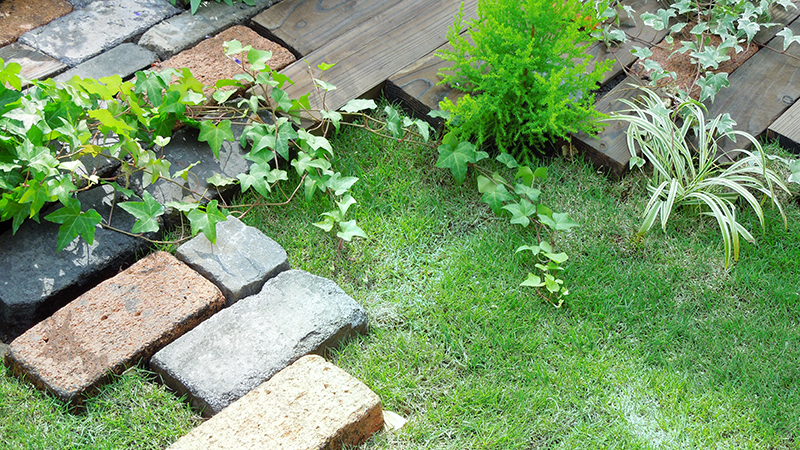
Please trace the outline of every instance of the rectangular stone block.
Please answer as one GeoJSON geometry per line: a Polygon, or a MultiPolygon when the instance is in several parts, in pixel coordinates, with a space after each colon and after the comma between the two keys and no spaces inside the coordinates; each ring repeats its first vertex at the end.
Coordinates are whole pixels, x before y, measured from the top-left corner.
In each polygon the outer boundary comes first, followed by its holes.
{"type": "MultiPolygon", "coordinates": [[[[97,227],[93,244],[89,244],[79,236],[61,252],[57,252],[58,224],[43,220],[39,223],[29,220],[22,224],[15,235],[9,230],[0,235],[0,265],[3,269],[3,275],[0,279],[0,339],[12,339],[47,317],[101,281],[115,274],[135,261],[136,254],[145,251],[148,245],[146,241],[103,228],[97,227]]],[[[103,218],[110,218],[115,195],[113,188],[107,185],[77,194],[85,211],[93,207],[103,218]]],[[[118,208],[113,216],[112,226],[130,231],[136,219],[118,208]]],[[[157,239],[159,235],[151,233],[146,236],[157,239]]],[[[43,218],[50,210],[40,213],[43,218]]]]}
{"type": "Polygon", "coordinates": [[[138,44],[158,54],[161,59],[168,58],[233,25],[240,24],[272,4],[273,0],[255,0],[255,6],[250,6],[240,2],[229,5],[212,1],[202,3],[195,14],[188,11],[168,19],[156,25],[143,34],[138,44]]]}
{"type": "Polygon", "coordinates": [[[214,285],[168,253],[158,252],[146,257],[111,279],[105,281],[59,310],[54,315],[31,328],[12,342],[5,359],[16,375],[31,381],[38,387],[50,391],[65,402],[80,404],[84,395],[90,394],[108,378],[109,373],[120,373],[126,368],[142,359],[147,359],[155,352],[224,307],[224,297],[214,285]]]}
{"type": "Polygon", "coordinates": [[[144,32],[157,23],[180,12],[166,0],[108,0],[92,3],[90,7],[82,8],[26,33],[19,38],[21,42],[47,54],[73,67],[144,32]]]}
{"type": "Polygon", "coordinates": [[[241,300],[216,315],[154,355],[150,365],[151,369],[160,374],[167,385],[181,394],[187,394],[192,404],[208,416],[215,414],[262,383],[293,362],[309,353],[321,353],[356,333],[367,331],[367,316],[365,310],[332,281],[298,270],[288,270],[267,281],[260,293],[241,300]]]}
{"type": "Polygon", "coordinates": [[[358,446],[381,428],[383,421],[381,399],[365,385],[342,370],[316,355],[310,355],[300,359],[195,429],[172,445],[167,450],[277,449],[288,450],[337,450],[345,446],[358,446]]]}
{"type": "Polygon", "coordinates": [[[66,81],[74,77],[99,79],[107,76],[118,75],[124,79],[130,78],[136,72],[150,67],[158,58],[156,54],[135,44],[125,43],[84,62],[56,77],[55,81],[66,81]]]}
{"type": "Polygon", "coordinates": [[[254,227],[247,226],[235,217],[229,216],[227,220],[217,224],[216,233],[217,237],[216,244],[212,244],[202,233],[198,235],[178,248],[176,256],[182,261],[214,283],[222,291],[230,305],[243,298],[258,293],[267,280],[290,268],[285,250],[276,242],[254,227]]]}
{"type": "Polygon", "coordinates": [[[13,62],[20,64],[21,68],[20,75],[31,80],[48,78],[68,68],[67,66],[59,61],[33,49],[25,45],[16,42],[0,48],[0,58],[7,64],[13,62]]]}

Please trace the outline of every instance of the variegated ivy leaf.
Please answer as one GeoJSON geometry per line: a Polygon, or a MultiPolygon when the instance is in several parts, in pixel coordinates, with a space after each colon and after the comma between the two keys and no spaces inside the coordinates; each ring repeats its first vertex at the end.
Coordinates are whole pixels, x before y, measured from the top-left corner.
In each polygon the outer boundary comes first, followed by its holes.
{"type": "Polygon", "coordinates": [[[695,3],[691,0],[681,0],[672,4],[671,7],[677,9],[677,13],[681,15],[685,14],[690,11],[696,9],[695,3]]]}
{"type": "Polygon", "coordinates": [[[800,159],[793,161],[788,164],[789,170],[793,173],[788,177],[788,181],[800,184],[800,159]]]}
{"type": "MultiPolygon", "coordinates": [[[[716,130],[721,134],[726,134],[731,132],[736,123],[731,117],[729,113],[726,113],[722,115],[717,123],[716,130]]],[[[710,129],[713,124],[713,120],[712,122],[707,122],[706,125],[707,130],[711,130],[710,129]]],[[[732,135],[729,137],[735,141],[734,136],[732,135]]]]}
{"type": "Polygon", "coordinates": [[[339,225],[341,231],[337,232],[337,236],[342,239],[349,242],[354,237],[358,237],[367,238],[366,233],[357,225],[355,220],[350,220],[352,221],[340,222],[339,225]]]}
{"type": "Polygon", "coordinates": [[[785,10],[789,11],[789,7],[793,8],[797,8],[797,7],[792,0],[776,0],[776,3],[782,6],[785,10]]]}
{"type": "Polygon", "coordinates": [[[649,48],[641,47],[633,47],[631,50],[632,55],[638,58],[643,59],[649,58],[653,54],[651,50],[649,48]]]}
{"type": "Polygon", "coordinates": [[[698,79],[696,84],[701,88],[700,101],[704,101],[709,98],[710,98],[713,103],[716,94],[724,87],[728,87],[729,83],[727,77],[728,74],[724,72],[714,74],[710,72],[706,72],[706,74],[698,79]]]}
{"type": "Polygon", "coordinates": [[[761,26],[758,22],[752,22],[747,19],[740,19],[738,22],[738,30],[745,33],[748,42],[752,41],[752,40],[756,33],[760,30],[761,26]]]}
{"type": "Polygon", "coordinates": [[[790,45],[794,42],[800,42],[800,36],[795,36],[792,31],[788,27],[784,27],[781,31],[777,33],[777,36],[780,36],[784,38],[783,45],[783,51],[786,51],[790,45]]]}
{"type": "Polygon", "coordinates": [[[676,12],[672,8],[668,9],[659,9],[655,14],[649,13],[643,13],[641,17],[645,24],[655,30],[664,30],[669,26],[669,22],[671,18],[676,16],[676,12]]]}
{"type": "Polygon", "coordinates": [[[348,113],[353,113],[365,110],[371,110],[377,108],[377,104],[373,100],[367,99],[352,99],[343,106],[341,110],[348,113]]]}

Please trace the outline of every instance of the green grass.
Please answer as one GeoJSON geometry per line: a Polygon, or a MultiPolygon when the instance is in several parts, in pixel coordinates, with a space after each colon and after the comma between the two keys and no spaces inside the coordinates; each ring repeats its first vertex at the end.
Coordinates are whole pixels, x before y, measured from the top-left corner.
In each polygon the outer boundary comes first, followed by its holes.
{"type": "MultiPolygon", "coordinates": [[[[288,207],[253,210],[242,220],[258,227],[284,247],[292,265],[332,279],[369,310],[371,333],[346,343],[333,357],[334,362],[373,388],[387,407],[410,420],[401,433],[377,435],[364,449],[650,449],[693,448],[800,449],[800,280],[800,209],[795,202],[786,203],[791,227],[785,231],[775,210],[767,209],[767,230],[761,235],[756,217],[743,211],[741,221],[756,233],[757,245],[743,244],[741,259],[729,273],[723,270],[723,249],[715,222],[688,214],[676,213],[665,232],[658,229],[640,239],[634,237],[645,202],[645,179],[636,173],[614,183],[582,161],[546,161],[550,175],[542,189],[546,203],[557,211],[567,212],[582,226],[557,237],[558,248],[570,255],[564,278],[571,292],[563,308],[555,309],[534,290],[518,286],[533,266],[530,258],[513,252],[518,246],[533,243],[534,235],[494,216],[480,200],[473,181],[456,187],[447,171],[434,168],[435,151],[386,141],[349,130],[335,139],[336,169],[361,179],[351,190],[359,203],[350,209],[370,238],[353,241],[337,253],[337,239],[310,225],[332,206],[323,198],[306,203],[300,198],[288,207]]],[[[0,448],[140,448],[133,442],[163,447],[197,422],[182,403],[168,395],[137,369],[108,386],[83,415],[69,415],[57,402],[5,374],[0,379],[0,448]]]]}

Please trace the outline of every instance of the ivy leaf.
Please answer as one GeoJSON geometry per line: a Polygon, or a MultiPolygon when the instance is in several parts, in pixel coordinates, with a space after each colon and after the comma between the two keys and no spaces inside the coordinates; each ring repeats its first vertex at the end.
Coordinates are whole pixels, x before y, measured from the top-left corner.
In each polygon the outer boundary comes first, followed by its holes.
{"type": "Polygon", "coordinates": [[[321,110],[320,113],[323,119],[328,120],[332,123],[337,131],[340,129],[340,123],[343,117],[339,112],[335,111],[321,110]]]}
{"type": "Polygon", "coordinates": [[[552,229],[557,231],[568,230],[571,228],[579,226],[579,224],[570,218],[568,217],[567,213],[553,213],[552,217],[548,215],[544,214],[538,214],[539,221],[544,224],[548,226],[552,229]]]}
{"type": "Polygon", "coordinates": [[[469,162],[474,164],[476,156],[475,145],[465,141],[458,144],[454,150],[450,145],[443,144],[438,147],[439,157],[436,163],[436,167],[441,168],[449,168],[455,179],[458,185],[462,184],[465,179],[469,162]]]}
{"type": "Polygon", "coordinates": [[[536,213],[536,206],[523,198],[519,203],[514,203],[503,206],[502,208],[508,211],[512,214],[511,223],[515,224],[519,224],[526,228],[530,224],[530,220],[528,217],[536,213]]]}
{"type": "Polygon", "coordinates": [[[274,87],[270,95],[276,103],[279,108],[284,111],[289,111],[292,107],[292,102],[287,93],[283,90],[274,87]]]}
{"type": "Polygon", "coordinates": [[[135,217],[137,220],[132,228],[132,233],[145,233],[158,231],[159,225],[158,217],[164,214],[164,207],[159,203],[155,199],[149,192],[145,191],[142,196],[143,202],[133,202],[129,201],[118,204],[120,207],[135,217]]]}
{"type": "Polygon", "coordinates": [[[518,183],[515,186],[515,191],[518,195],[526,197],[533,203],[537,203],[542,192],[538,189],[518,183]]]}
{"type": "Polygon", "coordinates": [[[342,239],[349,242],[354,237],[359,237],[366,238],[367,236],[365,232],[357,225],[355,220],[344,222],[340,222],[339,225],[341,231],[337,232],[337,236],[342,239]]]}
{"type": "Polygon", "coordinates": [[[205,208],[198,208],[194,209],[187,214],[191,227],[192,233],[196,234],[201,231],[212,244],[216,244],[216,224],[223,221],[227,220],[226,215],[219,211],[217,206],[219,201],[213,200],[207,204],[205,208]]]}
{"type": "Polygon", "coordinates": [[[162,104],[162,91],[168,87],[166,82],[156,73],[140,71],[136,72],[135,91],[137,93],[146,92],[148,99],[153,106],[158,107],[162,104]]]}
{"type": "Polygon", "coordinates": [[[321,63],[317,66],[320,70],[320,71],[324,72],[332,68],[336,65],[336,63],[332,64],[324,63],[325,62],[321,63]]]}
{"type": "Polygon", "coordinates": [[[492,190],[484,193],[481,199],[485,204],[486,202],[497,215],[505,203],[514,200],[514,196],[510,194],[504,184],[499,184],[492,190]]]}
{"type": "Polygon", "coordinates": [[[219,158],[219,151],[224,141],[232,142],[235,138],[231,129],[231,120],[224,120],[215,126],[213,122],[208,120],[205,120],[200,123],[200,132],[198,138],[199,141],[208,143],[217,158],[219,158]]]}
{"type": "Polygon", "coordinates": [[[217,187],[222,187],[230,185],[235,184],[236,180],[235,178],[230,178],[221,176],[221,175],[217,173],[206,179],[207,182],[217,187]]]}
{"type": "Polygon", "coordinates": [[[542,250],[540,246],[536,245],[531,246],[525,245],[518,247],[515,252],[515,254],[527,250],[532,252],[534,256],[537,256],[541,251],[542,250]]]}
{"type": "Polygon", "coordinates": [[[341,178],[341,174],[337,172],[328,180],[326,184],[328,188],[332,190],[337,197],[343,194],[347,191],[358,181],[358,177],[347,177],[341,178]]]}
{"type": "Polygon", "coordinates": [[[703,51],[695,51],[690,55],[697,60],[698,64],[704,69],[718,69],[720,63],[728,60],[731,58],[725,54],[721,54],[719,49],[709,45],[705,47],[703,51]]]}
{"type": "Polygon", "coordinates": [[[240,182],[241,191],[245,192],[252,187],[260,194],[264,197],[267,197],[271,189],[267,179],[269,171],[269,166],[258,164],[252,164],[248,174],[239,174],[237,177],[240,182]]]}
{"type": "Polygon", "coordinates": [[[788,164],[789,170],[793,173],[788,177],[788,181],[800,184],[800,159],[793,161],[788,164]]]}
{"type": "Polygon", "coordinates": [[[272,58],[273,54],[271,51],[251,49],[247,53],[247,57],[248,61],[251,65],[251,69],[259,72],[264,71],[268,68],[268,61],[272,58]]]}
{"type": "Polygon", "coordinates": [[[518,164],[516,160],[513,156],[508,153],[500,153],[495,159],[505,165],[510,169],[517,168],[518,164]]]}
{"type": "Polygon", "coordinates": [[[777,36],[783,37],[783,51],[786,51],[790,45],[794,42],[800,42],[800,36],[795,36],[792,31],[788,27],[784,27],[781,31],[777,33],[777,36]]]}
{"type": "Polygon", "coordinates": [[[136,130],[125,122],[116,118],[106,109],[101,109],[97,110],[92,110],[88,112],[89,117],[91,117],[99,121],[102,126],[102,129],[109,130],[119,135],[128,136],[128,133],[136,130]]]}
{"type": "Polygon", "coordinates": [[[371,110],[377,108],[377,104],[373,100],[369,99],[352,99],[343,106],[340,110],[349,113],[353,113],[365,110],[371,110]]]}
{"type": "Polygon", "coordinates": [[[702,102],[709,97],[713,103],[716,94],[724,87],[728,87],[729,83],[727,78],[728,74],[724,72],[714,74],[710,72],[706,72],[705,76],[702,77],[697,80],[696,84],[701,87],[700,101],[702,102]]]}
{"type": "Polygon", "coordinates": [[[562,252],[563,253],[558,253],[556,254],[548,252],[545,252],[544,255],[545,256],[552,261],[558,264],[562,264],[563,263],[569,259],[567,254],[562,252]]]}
{"type": "Polygon", "coordinates": [[[386,124],[387,122],[387,127],[391,133],[393,137],[397,139],[401,138],[404,134],[401,117],[396,109],[392,107],[387,105],[384,109],[387,115],[386,124]]]}
{"type": "Polygon", "coordinates": [[[19,203],[24,204],[30,204],[30,210],[29,217],[38,219],[38,213],[46,202],[51,200],[51,195],[49,194],[47,186],[43,183],[44,175],[40,173],[35,180],[30,181],[28,186],[20,198],[19,203]]]}
{"type": "Polygon", "coordinates": [[[544,286],[545,283],[542,281],[541,277],[538,276],[531,273],[528,273],[528,275],[527,279],[520,284],[521,286],[534,287],[539,287],[544,286]]]}
{"type": "Polygon", "coordinates": [[[57,244],[57,251],[59,252],[68,246],[74,239],[80,235],[89,245],[93,245],[96,226],[102,222],[102,218],[93,208],[82,213],[80,202],[76,199],[69,199],[66,205],[50,214],[45,217],[46,220],[56,223],[61,224],[58,231],[57,244]]]}

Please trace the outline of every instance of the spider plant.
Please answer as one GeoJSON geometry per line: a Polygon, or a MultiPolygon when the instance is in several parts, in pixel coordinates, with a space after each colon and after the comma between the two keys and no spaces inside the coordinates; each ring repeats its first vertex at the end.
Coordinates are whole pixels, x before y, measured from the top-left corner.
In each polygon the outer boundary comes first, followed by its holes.
{"type": "Polygon", "coordinates": [[[664,231],[671,212],[682,207],[689,207],[716,219],[724,244],[726,269],[739,258],[740,236],[752,243],[756,242],[751,233],[736,220],[737,203],[749,206],[756,214],[764,231],[764,218],[762,203],[769,199],[777,207],[787,227],[786,215],[775,193],[775,186],[789,193],[779,175],[768,167],[768,158],[759,142],[751,134],[731,129],[735,124],[727,113],[708,121],[705,115],[705,106],[694,100],[685,101],[672,110],[666,108],[661,98],[653,90],[643,89],[646,94],[640,98],[639,104],[622,99],[631,109],[622,112],[630,114],[616,114],[609,120],[622,120],[628,122],[627,145],[631,155],[630,165],[641,169],[647,160],[653,168],[648,185],[650,197],[643,214],[644,219],[637,234],[642,235],[649,231],[659,218],[664,231]],[[733,163],[722,163],[718,142],[726,136],[735,142],[738,136],[752,144],[752,151],[736,149],[742,156],[733,163]]]}

